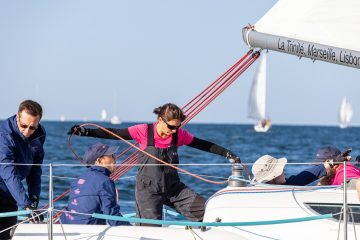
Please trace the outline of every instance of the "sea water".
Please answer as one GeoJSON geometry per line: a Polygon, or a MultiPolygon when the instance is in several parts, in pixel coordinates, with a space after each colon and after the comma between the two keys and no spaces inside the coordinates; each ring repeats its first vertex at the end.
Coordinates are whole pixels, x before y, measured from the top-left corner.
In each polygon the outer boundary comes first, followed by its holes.
{"type": "MultiPolygon", "coordinates": [[[[307,164],[314,162],[316,151],[321,146],[333,145],[343,150],[348,147],[352,147],[353,162],[360,152],[359,148],[360,138],[360,128],[354,127],[343,129],[336,127],[304,126],[285,126],[275,125],[266,133],[255,133],[252,125],[210,124],[189,124],[184,128],[197,137],[216,143],[236,153],[246,165],[247,169],[251,172],[252,163],[261,156],[267,154],[277,158],[285,157],[289,160],[286,169],[286,176],[295,174],[308,166],[307,164]]],[[[80,164],[68,145],[68,137],[67,132],[71,126],[81,122],[55,122],[45,121],[41,122],[47,131],[47,138],[45,144],[45,158],[44,163],[53,163],[54,187],[54,197],[58,196],[68,189],[72,181],[83,172],[88,170],[83,166],[57,166],[57,164],[80,164]]],[[[190,172],[204,176],[210,180],[225,181],[231,173],[231,165],[225,165],[229,162],[223,157],[205,152],[187,146],[183,146],[179,149],[180,163],[193,164],[209,164],[211,165],[179,166],[190,172]],[[223,164],[220,166],[215,166],[211,164],[223,164]]],[[[135,175],[138,168],[134,167],[115,183],[119,193],[119,202],[122,213],[131,213],[135,211],[134,197],[135,175]]],[[[206,199],[214,193],[227,185],[208,183],[185,174],[179,174],[182,181],[201,195],[206,199]]],[[[107,144],[120,146],[120,151],[126,149],[128,145],[119,140],[110,140],[73,136],[70,143],[77,155],[82,156],[85,150],[92,144],[99,141],[107,144]]],[[[49,169],[43,166],[41,206],[48,202],[49,169]]],[[[120,125],[113,125],[105,123],[97,123],[103,127],[124,128],[137,123],[124,123],[120,125]]],[[[67,205],[67,197],[55,202],[55,208],[59,209],[67,205]]],[[[122,158],[117,161],[121,162],[122,158]]]]}

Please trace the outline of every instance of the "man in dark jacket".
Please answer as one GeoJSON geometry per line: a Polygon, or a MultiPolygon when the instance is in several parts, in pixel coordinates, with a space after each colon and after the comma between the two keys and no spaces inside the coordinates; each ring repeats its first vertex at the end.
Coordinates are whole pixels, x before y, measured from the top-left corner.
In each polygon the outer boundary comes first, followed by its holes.
{"type": "Polygon", "coordinates": [[[88,224],[105,225],[106,223],[112,226],[125,225],[130,225],[126,222],[98,219],[91,216],[92,213],[98,213],[116,216],[122,216],[120,212],[120,208],[117,202],[117,194],[114,183],[109,176],[115,169],[116,158],[113,154],[117,151],[118,147],[110,147],[101,143],[96,143],[87,150],[82,160],[85,164],[92,165],[88,171],[82,175],[72,183],[68,203],[67,211],[64,212],[61,217],[61,223],[70,224],[88,224]]]}
{"type": "MultiPolygon", "coordinates": [[[[3,121],[0,126],[0,212],[18,211],[18,206],[22,209],[29,209],[33,210],[37,208],[41,187],[41,177],[42,171],[41,167],[44,157],[44,151],[43,146],[45,141],[46,133],[44,129],[39,123],[42,117],[42,107],[38,103],[31,100],[25,100],[20,105],[17,114],[3,121]],[[22,181],[25,177],[28,186],[27,193],[22,181]]],[[[16,224],[18,218],[14,217],[0,218],[0,232],[16,224]]],[[[0,239],[10,239],[10,230],[0,233],[0,239]]]]}

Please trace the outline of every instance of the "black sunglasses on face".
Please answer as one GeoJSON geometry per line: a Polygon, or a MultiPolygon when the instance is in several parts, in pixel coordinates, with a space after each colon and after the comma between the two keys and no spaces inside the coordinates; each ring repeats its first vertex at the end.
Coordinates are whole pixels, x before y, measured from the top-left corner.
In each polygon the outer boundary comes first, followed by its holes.
{"type": "Polygon", "coordinates": [[[181,124],[176,126],[168,124],[166,120],[162,118],[164,122],[169,130],[178,130],[181,126],[181,124]]]}
{"type": "Polygon", "coordinates": [[[29,128],[30,130],[35,131],[38,127],[37,125],[36,127],[34,126],[28,125],[21,123],[20,118],[18,121],[21,128],[25,129],[29,128]]]}

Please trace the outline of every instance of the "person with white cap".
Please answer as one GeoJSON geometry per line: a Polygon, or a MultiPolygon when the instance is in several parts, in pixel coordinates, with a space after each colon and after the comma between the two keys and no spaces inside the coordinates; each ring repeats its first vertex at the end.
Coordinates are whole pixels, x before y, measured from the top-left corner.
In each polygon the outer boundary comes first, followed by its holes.
{"type": "Polygon", "coordinates": [[[319,179],[327,174],[327,163],[312,166],[308,168],[296,175],[290,176],[289,178],[285,178],[284,168],[287,162],[287,158],[281,158],[277,159],[269,155],[265,155],[256,160],[252,168],[252,172],[254,176],[253,180],[257,182],[271,184],[289,185],[302,186],[309,184],[319,179]]]}
{"type": "Polygon", "coordinates": [[[73,182],[71,186],[67,209],[61,216],[60,221],[64,224],[90,224],[103,225],[107,224],[112,226],[125,225],[130,225],[127,222],[98,219],[91,216],[92,213],[98,213],[116,216],[122,216],[120,212],[120,208],[117,202],[117,193],[114,182],[110,177],[110,175],[115,169],[116,158],[114,154],[118,149],[118,147],[110,146],[100,143],[96,143],[89,148],[85,153],[82,159],[82,162],[88,165],[90,169],[73,182]]]}

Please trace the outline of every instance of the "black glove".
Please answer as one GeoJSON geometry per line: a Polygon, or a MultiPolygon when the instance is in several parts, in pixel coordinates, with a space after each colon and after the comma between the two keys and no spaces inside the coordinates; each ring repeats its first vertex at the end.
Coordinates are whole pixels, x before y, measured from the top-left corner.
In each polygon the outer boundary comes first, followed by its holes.
{"type": "Polygon", "coordinates": [[[30,219],[31,222],[36,223],[40,223],[44,221],[44,215],[40,213],[42,212],[35,209],[37,208],[33,207],[37,204],[34,202],[32,202],[32,203],[24,208],[24,210],[29,210],[33,211],[29,214],[28,214],[27,218],[30,219]]]}
{"type": "Polygon", "coordinates": [[[39,202],[39,196],[33,195],[29,196],[29,197],[32,202],[30,205],[33,209],[37,209],[39,202]]]}
{"type": "Polygon", "coordinates": [[[352,152],[352,148],[349,148],[340,154],[335,158],[335,162],[339,163],[340,162],[348,161],[350,159],[348,158],[350,155],[351,150],[352,152]]]}
{"type": "Polygon", "coordinates": [[[74,134],[80,136],[87,136],[88,134],[88,129],[87,129],[83,127],[78,125],[73,125],[75,126],[72,126],[70,130],[69,130],[67,134],[69,135],[74,134]]]}
{"type": "Polygon", "coordinates": [[[229,150],[226,154],[226,158],[232,163],[241,163],[240,157],[239,157],[235,154],[230,151],[229,150]]]}

